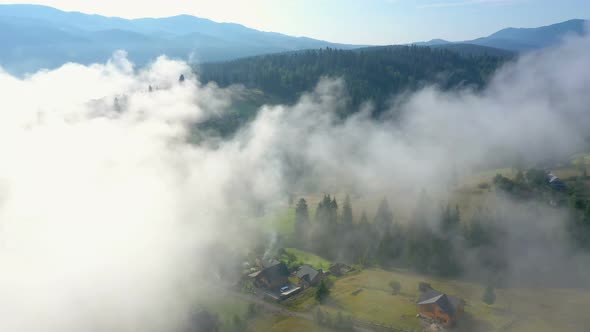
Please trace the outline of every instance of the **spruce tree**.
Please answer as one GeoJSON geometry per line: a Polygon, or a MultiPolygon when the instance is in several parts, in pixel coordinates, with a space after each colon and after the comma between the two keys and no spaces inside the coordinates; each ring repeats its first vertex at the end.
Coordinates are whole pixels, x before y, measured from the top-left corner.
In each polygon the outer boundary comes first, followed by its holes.
{"type": "Polygon", "coordinates": [[[389,230],[393,223],[393,213],[390,208],[387,199],[383,198],[378,208],[375,218],[375,226],[381,231],[389,230]]]}
{"type": "Polygon", "coordinates": [[[321,280],[319,285],[316,291],[315,297],[318,302],[323,303],[329,295],[330,294],[330,290],[325,280],[321,280]]]}
{"type": "Polygon", "coordinates": [[[329,222],[332,226],[333,225],[337,224],[338,220],[338,205],[335,197],[335,195],[329,205],[329,222]]]}
{"type": "Polygon", "coordinates": [[[296,241],[305,246],[307,242],[308,231],[309,227],[309,213],[307,203],[305,199],[301,198],[298,203],[295,210],[295,233],[296,241]]]}
{"type": "Polygon", "coordinates": [[[353,222],[353,213],[351,204],[350,199],[351,198],[347,195],[343,204],[342,211],[342,223],[344,227],[349,229],[352,226],[353,222]]]}
{"type": "Polygon", "coordinates": [[[359,223],[361,226],[365,226],[369,224],[368,219],[366,212],[366,211],[363,210],[360,218],[359,223]]]}

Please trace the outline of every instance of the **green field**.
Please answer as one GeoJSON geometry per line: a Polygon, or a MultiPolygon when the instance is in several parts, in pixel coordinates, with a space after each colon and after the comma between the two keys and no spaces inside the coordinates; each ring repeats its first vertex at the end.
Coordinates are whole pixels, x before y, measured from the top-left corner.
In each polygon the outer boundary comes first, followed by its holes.
{"type": "MultiPolygon", "coordinates": [[[[463,298],[467,303],[462,330],[471,331],[544,332],[569,330],[572,331],[581,331],[590,325],[590,316],[586,314],[587,306],[590,302],[590,291],[577,289],[536,289],[518,288],[496,289],[497,303],[491,306],[484,304],[481,300],[483,285],[464,281],[447,280],[421,276],[407,271],[386,271],[378,269],[371,269],[336,280],[329,301],[321,308],[333,313],[341,312],[346,315],[351,315],[357,319],[376,322],[410,330],[419,329],[419,323],[416,317],[417,311],[415,301],[418,295],[418,282],[427,282],[440,291],[463,298]],[[400,295],[393,295],[388,285],[391,280],[398,280],[402,286],[400,295]],[[361,289],[357,295],[352,294],[361,289]]],[[[313,297],[307,297],[305,302],[296,304],[300,307],[312,308],[318,305],[313,297]]]]}
{"type": "Polygon", "coordinates": [[[294,255],[297,259],[298,265],[302,265],[304,264],[309,265],[317,269],[322,269],[326,271],[328,270],[331,264],[328,260],[322,258],[314,254],[297,249],[293,248],[286,248],[285,250],[289,253],[294,255]]]}

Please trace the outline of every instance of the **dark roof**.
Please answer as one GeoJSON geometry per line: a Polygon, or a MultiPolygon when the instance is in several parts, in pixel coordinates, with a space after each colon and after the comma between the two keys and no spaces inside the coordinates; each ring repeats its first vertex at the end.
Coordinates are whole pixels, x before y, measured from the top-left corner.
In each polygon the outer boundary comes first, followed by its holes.
{"type": "Polygon", "coordinates": [[[550,171],[547,175],[547,180],[549,184],[549,186],[556,190],[565,190],[567,187],[565,183],[559,178],[552,173],[550,171]]]}
{"type": "Polygon", "coordinates": [[[443,293],[433,289],[429,289],[421,294],[416,304],[436,304],[445,312],[451,315],[455,313],[457,308],[464,300],[451,296],[449,296],[443,293]]]}
{"type": "Polygon", "coordinates": [[[434,298],[440,295],[443,295],[443,293],[431,288],[426,291],[421,293],[419,299],[418,298],[418,303],[423,302],[430,299],[434,298]]]}
{"type": "Polygon", "coordinates": [[[289,276],[289,272],[287,266],[282,262],[279,263],[274,265],[266,268],[261,271],[261,273],[267,280],[271,281],[275,279],[287,277],[289,276]]]}
{"type": "Polygon", "coordinates": [[[319,271],[315,269],[308,265],[303,265],[298,269],[296,273],[296,277],[300,279],[304,278],[307,275],[310,281],[313,281],[315,278],[319,273],[319,271]]]}

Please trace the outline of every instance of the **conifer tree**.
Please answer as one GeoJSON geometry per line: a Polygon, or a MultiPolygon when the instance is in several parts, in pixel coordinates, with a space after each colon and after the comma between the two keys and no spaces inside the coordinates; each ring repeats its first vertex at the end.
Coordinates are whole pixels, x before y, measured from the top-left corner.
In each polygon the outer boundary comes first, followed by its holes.
{"type": "Polygon", "coordinates": [[[329,205],[329,211],[328,220],[331,225],[333,225],[337,224],[338,220],[338,205],[335,197],[335,195],[329,205]]]}
{"type": "Polygon", "coordinates": [[[305,199],[301,198],[298,203],[295,210],[295,231],[296,241],[297,241],[304,246],[306,246],[308,234],[309,224],[309,213],[307,203],[305,199]]]}
{"type": "Polygon", "coordinates": [[[343,204],[342,211],[342,224],[343,224],[345,228],[350,229],[353,223],[353,213],[351,204],[350,197],[347,195],[343,204]]]}
{"type": "Polygon", "coordinates": [[[390,229],[393,223],[393,213],[390,208],[386,198],[384,198],[380,203],[375,218],[375,227],[381,232],[385,231],[390,229]]]}
{"type": "Polygon", "coordinates": [[[316,292],[315,297],[318,302],[323,303],[329,295],[330,294],[330,290],[325,280],[321,280],[316,292]]]}
{"type": "Polygon", "coordinates": [[[363,226],[368,225],[368,218],[366,213],[367,212],[363,210],[361,216],[360,221],[359,219],[359,224],[363,226]]]}

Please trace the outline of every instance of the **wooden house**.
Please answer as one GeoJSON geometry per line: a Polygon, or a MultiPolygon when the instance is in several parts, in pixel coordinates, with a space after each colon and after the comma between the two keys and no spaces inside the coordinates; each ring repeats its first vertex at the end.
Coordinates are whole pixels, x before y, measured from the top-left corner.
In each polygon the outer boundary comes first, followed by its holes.
{"type": "Polygon", "coordinates": [[[454,326],[464,309],[464,300],[439,292],[433,289],[428,289],[421,294],[417,303],[420,316],[437,322],[447,327],[454,326]]]}
{"type": "Polygon", "coordinates": [[[254,285],[260,288],[265,288],[269,290],[276,290],[284,286],[289,284],[289,272],[287,266],[281,262],[274,265],[267,267],[260,271],[251,275],[254,279],[254,285]]]}
{"type": "Polygon", "coordinates": [[[305,288],[317,285],[323,276],[323,270],[316,270],[312,267],[308,265],[303,265],[296,271],[295,275],[299,280],[300,285],[305,288]]]}

